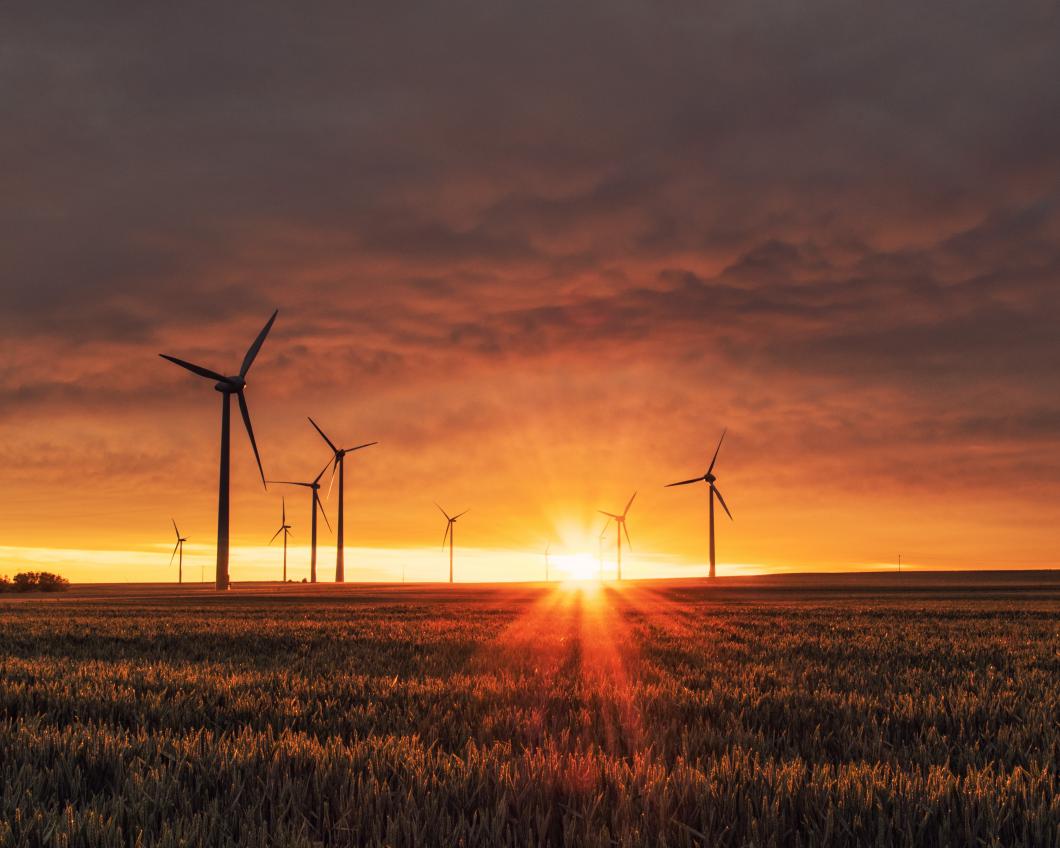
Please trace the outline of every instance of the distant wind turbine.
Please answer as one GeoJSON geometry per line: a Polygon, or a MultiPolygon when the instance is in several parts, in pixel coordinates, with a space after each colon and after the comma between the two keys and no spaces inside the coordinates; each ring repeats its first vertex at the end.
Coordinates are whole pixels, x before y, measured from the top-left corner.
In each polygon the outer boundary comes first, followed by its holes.
{"type": "Polygon", "coordinates": [[[604,578],[603,573],[603,542],[608,528],[610,524],[610,518],[605,523],[605,524],[598,538],[598,554],[599,580],[602,582],[604,578]]]}
{"type": "Polygon", "coordinates": [[[174,519],[171,518],[176,537],[176,542],[170,562],[171,567],[173,559],[179,552],[178,568],[178,583],[182,585],[182,567],[183,545],[188,539],[181,536],[174,519]]]}
{"type": "Polygon", "coordinates": [[[267,488],[264,474],[251,423],[249,411],[245,398],[246,376],[278,314],[278,309],[272,315],[247,351],[238,375],[224,376],[217,372],[165,354],[159,354],[165,359],[200,376],[217,381],[214,388],[222,394],[222,412],[218,512],[217,552],[215,580],[216,590],[227,590],[230,584],[229,571],[229,504],[231,395],[237,395],[240,411],[257,463],[263,484],[267,488]]]}
{"type": "Polygon", "coordinates": [[[329,462],[312,481],[307,482],[295,481],[268,481],[278,485],[292,485],[309,488],[311,492],[311,560],[310,583],[317,583],[317,512],[318,508],[330,532],[331,528],[319,496],[320,480],[331,463],[329,462]]]}
{"type": "Polygon", "coordinates": [[[450,563],[449,574],[449,581],[451,585],[454,581],[453,564],[454,538],[454,530],[455,522],[470,510],[466,510],[454,516],[450,516],[436,502],[436,505],[448,521],[445,533],[443,537],[443,550],[447,538],[449,542],[450,563]]]}
{"type": "Polygon", "coordinates": [[[733,521],[732,516],[720,492],[715,484],[717,479],[713,472],[721,445],[728,429],[723,432],[708,469],[706,473],[700,477],[669,484],[665,487],[681,486],[701,482],[707,483],[710,490],[709,513],[709,541],[710,563],[709,578],[714,579],[716,575],[715,540],[714,501],[715,495],[729,517],[733,521]]]}
{"type": "Polygon", "coordinates": [[[544,554],[545,562],[545,577],[546,583],[550,582],[550,541],[546,546],[544,554]]]}
{"type": "MultiPolygon", "coordinates": [[[[333,443],[314,420],[309,416],[309,421],[333,452],[332,477],[331,482],[334,483],[334,472],[337,467],[339,492],[338,498],[337,539],[336,570],[335,582],[340,583],[344,582],[344,459],[346,454],[371,446],[378,444],[378,442],[365,443],[351,448],[340,449],[333,443]]],[[[330,497],[330,484],[328,495],[330,497]]]]}
{"type": "Polygon", "coordinates": [[[281,533],[283,534],[283,582],[287,583],[287,558],[288,538],[290,535],[291,525],[287,524],[285,510],[285,499],[281,499],[281,526],[270,540],[270,546],[281,533]]]}
{"type": "Polygon", "coordinates": [[[631,542],[626,525],[626,518],[629,510],[638,492],[634,492],[627,504],[621,515],[619,515],[600,510],[601,514],[608,516],[609,520],[608,525],[605,525],[605,531],[611,520],[616,523],[617,539],[617,580],[622,581],[622,572],[621,568],[622,560],[622,533],[625,532],[628,545],[632,548],[631,542]]]}

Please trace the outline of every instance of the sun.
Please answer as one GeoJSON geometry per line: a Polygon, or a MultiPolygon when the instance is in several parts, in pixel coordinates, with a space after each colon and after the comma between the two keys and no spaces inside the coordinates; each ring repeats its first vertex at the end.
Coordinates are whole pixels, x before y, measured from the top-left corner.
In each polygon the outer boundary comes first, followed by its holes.
{"type": "Polygon", "coordinates": [[[585,552],[576,554],[558,555],[553,558],[560,573],[564,575],[567,580],[574,581],[584,581],[596,579],[598,575],[598,567],[594,558],[585,552]]]}

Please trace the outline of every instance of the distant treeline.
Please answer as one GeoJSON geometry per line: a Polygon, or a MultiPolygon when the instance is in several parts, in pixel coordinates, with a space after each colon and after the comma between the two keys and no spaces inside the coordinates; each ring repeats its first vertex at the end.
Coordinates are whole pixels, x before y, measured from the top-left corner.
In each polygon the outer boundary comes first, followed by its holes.
{"type": "Polygon", "coordinates": [[[12,580],[6,576],[0,576],[0,593],[7,592],[54,592],[65,591],[69,586],[69,580],[59,575],[46,572],[24,572],[16,574],[12,580]]]}

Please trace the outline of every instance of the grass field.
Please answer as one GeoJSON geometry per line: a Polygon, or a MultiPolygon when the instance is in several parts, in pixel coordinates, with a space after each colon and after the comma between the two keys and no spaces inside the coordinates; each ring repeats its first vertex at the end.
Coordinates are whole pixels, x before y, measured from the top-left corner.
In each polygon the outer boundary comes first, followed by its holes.
{"type": "Polygon", "coordinates": [[[700,845],[1060,845],[1060,579],[1054,573],[1024,574],[774,578],[580,588],[500,587],[241,586],[221,598],[202,587],[83,587],[60,597],[4,596],[0,610],[0,845],[387,845],[391,846],[700,845]]]}

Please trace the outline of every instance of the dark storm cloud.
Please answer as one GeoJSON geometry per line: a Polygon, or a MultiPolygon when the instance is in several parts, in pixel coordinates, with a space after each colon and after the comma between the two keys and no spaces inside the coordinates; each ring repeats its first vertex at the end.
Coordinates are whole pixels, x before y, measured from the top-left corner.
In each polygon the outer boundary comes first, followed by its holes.
{"type": "Polygon", "coordinates": [[[729,8],[456,4],[442,9],[340,5],[295,11],[283,5],[158,9],[94,6],[8,11],[3,39],[5,203],[4,287],[23,328],[40,328],[64,314],[97,316],[101,334],[131,332],[137,320],[160,321],[156,298],[210,293],[219,314],[236,308],[254,275],[277,298],[280,273],[300,265],[343,261],[354,266],[380,255],[415,263],[467,263],[535,271],[643,260],[662,261],[676,251],[733,254],[772,237],[791,239],[821,227],[836,237],[876,239],[910,223],[945,228],[947,215],[979,215],[1054,191],[1059,123],[1054,81],[1060,68],[1045,13],[1024,5],[900,6],[871,14],[847,5],[732,4],[729,8]]]}
{"type": "Polygon", "coordinates": [[[806,380],[825,393],[877,387],[960,438],[995,432],[1058,435],[1047,403],[1060,357],[1056,336],[1060,231],[1060,63],[1053,6],[1033,3],[892,4],[877,8],[841,2],[693,4],[530,4],[457,2],[431,8],[412,4],[83,5],[7,7],[0,28],[0,227],[1,348],[20,364],[0,379],[0,405],[26,412],[165,402],[178,374],[126,366],[164,349],[210,359],[249,338],[274,304],[284,315],[266,359],[288,385],[428,385],[445,368],[473,380],[478,370],[561,357],[588,369],[602,356],[688,369],[690,379],[721,365],[741,369],[775,395],[799,395],[806,380]],[[1012,420],[973,405],[990,393],[1010,404],[1012,420]]]}

